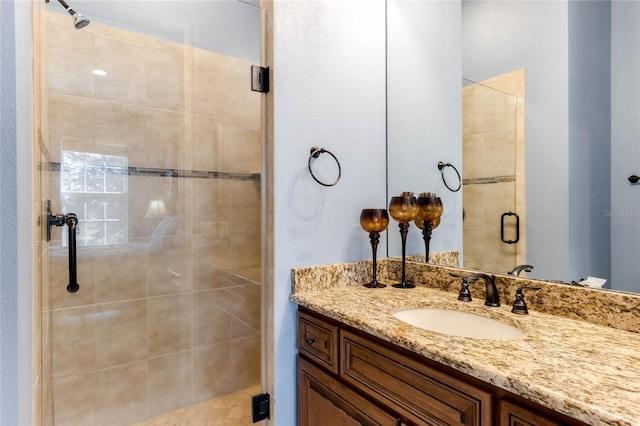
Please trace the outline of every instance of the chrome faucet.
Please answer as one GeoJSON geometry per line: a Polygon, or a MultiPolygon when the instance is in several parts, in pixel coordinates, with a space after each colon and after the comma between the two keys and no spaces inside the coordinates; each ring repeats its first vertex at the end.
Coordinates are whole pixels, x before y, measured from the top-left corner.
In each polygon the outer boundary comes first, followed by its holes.
{"type": "Polygon", "coordinates": [[[508,275],[517,276],[521,275],[520,274],[523,270],[526,272],[530,272],[534,269],[533,265],[523,264],[524,265],[519,265],[514,268],[510,271],[509,270],[508,275]]]}

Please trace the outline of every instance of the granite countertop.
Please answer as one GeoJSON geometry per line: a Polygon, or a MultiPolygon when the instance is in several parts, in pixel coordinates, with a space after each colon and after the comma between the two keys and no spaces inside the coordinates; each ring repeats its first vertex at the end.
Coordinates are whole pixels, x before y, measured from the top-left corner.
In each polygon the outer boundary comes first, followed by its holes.
{"type": "Polygon", "coordinates": [[[529,315],[516,315],[511,313],[510,300],[498,308],[486,307],[483,299],[460,303],[454,293],[421,286],[411,289],[397,289],[389,286],[381,289],[367,289],[358,284],[297,291],[291,294],[290,299],[300,305],[424,356],[564,414],[592,425],[640,425],[640,334],[548,314],[531,311],[529,315]],[[440,308],[461,310],[503,321],[520,329],[525,335],[509,340],[486,340],[451,336],[428,331],[410,325],[395,318],[393,312],[413,308],[440,308]]]}

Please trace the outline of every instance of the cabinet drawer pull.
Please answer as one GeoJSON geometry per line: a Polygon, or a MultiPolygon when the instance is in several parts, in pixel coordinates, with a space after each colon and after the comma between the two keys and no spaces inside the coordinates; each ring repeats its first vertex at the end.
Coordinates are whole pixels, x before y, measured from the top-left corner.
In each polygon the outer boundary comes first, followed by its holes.
{"type": "Polygon", "coordinates": [[[307,337],[306,342],[308,345],[313,345],[317,340],[316,338],[308,338],[307,337]]]}

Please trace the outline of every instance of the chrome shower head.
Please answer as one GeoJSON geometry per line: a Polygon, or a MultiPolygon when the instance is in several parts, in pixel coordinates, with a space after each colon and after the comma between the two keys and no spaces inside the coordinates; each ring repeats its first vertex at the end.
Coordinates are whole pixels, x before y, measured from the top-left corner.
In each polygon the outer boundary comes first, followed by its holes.
{"type": "Polygon", "coordinates": [[[87,26],[91,22],[89,20],[74,10],[63,0],[57,0],[73,18],[74,26],[77,29],[81,29],[87,26]]]}
{"type": "Polygon", "coordinates": [[[82,15],[76,12],[72,15],[72,16],[74,20],[74,27],[77,29],[81,29],[87,26],[90,22],[90,20],[86,18],[82,15]]]}

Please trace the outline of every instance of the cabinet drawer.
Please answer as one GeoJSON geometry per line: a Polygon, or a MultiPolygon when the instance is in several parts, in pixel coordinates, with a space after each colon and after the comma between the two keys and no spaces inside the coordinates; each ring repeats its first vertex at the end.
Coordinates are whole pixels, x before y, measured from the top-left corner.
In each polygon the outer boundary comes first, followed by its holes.
{"type": "Polygon", "coordinates": [[[490,426],[492,418],[492,394],[436,370],[413,358],[394,351],[385,346],[373,342],[347,330],[341,330],[341,378],[377,400],[391,402],[403,416],[411,422],[418,424],[437,425],[459,425],[476,426],[481,425],[490,426]]]}
{"type": "Polygon", "coordinates": [[[303,426],[354,426],[358,425],[375,426],[400,426],[400,420],[398,416],[386,411],[379,406],[366,399],[314,365],[302,358],[298,357],[298,425],[303,426]]]}
{"type": "Polygon", "coordinates": [[[500,401],[500,426],[561,426],[566,424],[550,418],[539,413],[508,401],[502,400],[504,401],[500,401]]]}
{"type": "Polygon", "coordinates": [[[338,355],[338,326],[322,319],[314,315],[310,315],[305,312],[298,311],[298,349],[300,353],[309,357],[328,369],[335,374],[338,374],[338,368],[339,364],[338,355]]]}

